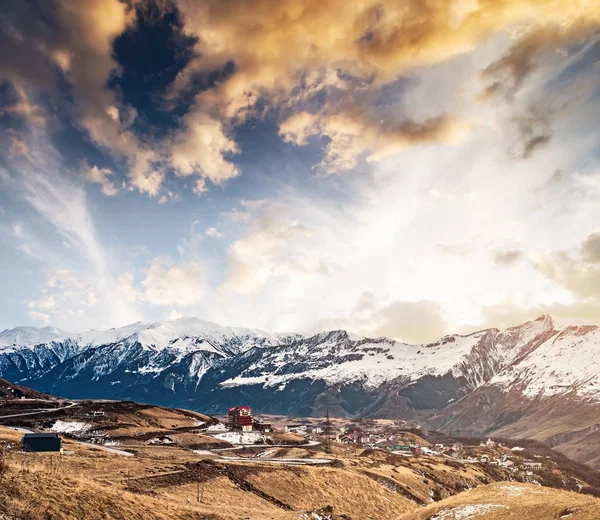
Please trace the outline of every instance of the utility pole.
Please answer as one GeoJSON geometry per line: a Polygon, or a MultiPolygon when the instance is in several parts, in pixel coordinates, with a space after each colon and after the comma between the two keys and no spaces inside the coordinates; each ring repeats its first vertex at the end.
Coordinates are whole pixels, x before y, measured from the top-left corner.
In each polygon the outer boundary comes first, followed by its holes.
{"type": "Polygon", "coordinates": [[[324,431],[325,435],[325,444],[326,452],[330,453],[330,449],[331,425],[328,407],[326,410],[326,418],[324,431]]]}

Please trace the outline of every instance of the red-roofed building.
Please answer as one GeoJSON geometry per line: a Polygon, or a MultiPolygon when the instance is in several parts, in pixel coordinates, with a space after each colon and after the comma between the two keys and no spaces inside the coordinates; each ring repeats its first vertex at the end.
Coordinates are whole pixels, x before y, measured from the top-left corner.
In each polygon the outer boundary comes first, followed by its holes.
{"type": "Polygon", "coordinates": [[[252,431],[253,427],[253,421],[251,409],[249,406],[237,406],[229,409],[228,413],[229,425],[231,429],[237,430],[248,431],[252,431]]]}

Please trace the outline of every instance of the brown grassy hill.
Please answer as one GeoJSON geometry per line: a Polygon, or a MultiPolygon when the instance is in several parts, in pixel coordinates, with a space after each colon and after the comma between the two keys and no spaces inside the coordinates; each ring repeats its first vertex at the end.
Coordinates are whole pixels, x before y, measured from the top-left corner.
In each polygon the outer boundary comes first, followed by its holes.
{"type": "MultiPolygon", "coordinates": [[[[518,501],[524,509],[513,509],[520,514],[527,512],[526,505],[538,497],[544,501],[551,518],[559,520],[555,513],[574,509],[585,514],[600,511],[600,500],[590,496],[570,493],[512,482],[485,486],[491,482],[506,481],[515,477],[502,468],[481,464],[463,464],[443,457],[405,456],[335,444],[327,454],[321,446],[275,448],[270,457],[305,459],[331,457],[334,462],[327,466],[287,466],[267,463],[258,458],[248,461],[252,455],[244,450],[239,459],[227,460],[190,451],[180,446],[148,446],[140,440],[124,447],[135,455],[126,457],[64,439],[63,446],[70,454],[21,453],[19,444],[21,433],[0,427],[0,446],[6,471],[0,486],[0,518],[31,520],[127,519],[270,520],[304,520],[317,518],[306,512],[324,511],[320,518],[363,520],[389,520],[403,518],[410,520],[454,520],[453,516],[435,518],[438,512],[465,505],[492,503],[510,507],[518,501]]],[[[537,516],[513,516],[510,520],[546,518],[537,516]]],[[[151,411],[150,417],[162,416],[161,412],[151,411]]],[[[588,516],[572,517],[583,520],[599,517],[588,516]]],[[[257,450],[270,450],[267,445],[257,450]]]]}
{"type": "Polygon", "coordinates": [[[28,388],[16,385],[0,378],[0,400],[8,400],[25,398],[30,399],[49,399],[54,397],[28,388]]]}
{"type": "Polygon", "coordinates": [[[558,520],[562,519],[577,520],[597,520],[600,516],[600,500],[592,497],[575,493],[525,484],[520,484],[504,482],[491,484],[461,493],[416,511],[400,516],[398,520],[450,520],[484,518],[488,520],[558,520]]]}

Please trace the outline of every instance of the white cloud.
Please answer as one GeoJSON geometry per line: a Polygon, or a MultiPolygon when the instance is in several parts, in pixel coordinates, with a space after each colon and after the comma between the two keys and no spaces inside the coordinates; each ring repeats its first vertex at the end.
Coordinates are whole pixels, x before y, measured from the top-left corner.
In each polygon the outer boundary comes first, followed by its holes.
{"type": "Polygon", "coordinates": [[[28,316],[40,325],[42,326],[46,326],[50,324],[50,315],[48,314],[43,313],[34,311],[28,312],[28,316]]]}
{"type": "Polygon", "coordinates": [[[99,169],[96,165],[87,170],[86,176],[87,180],[93,183],[96,183],[101,185],[103,193],[108,196],[113,196],[118,193],[118,189],[115,185],[111,180],[112,173],[110,169],[106,168],[99,169]]]}
{"type": "Polygon", "coordinates": [[[210,227],[205,230],[204,234],[208,237],[215,238],[219,238],[223,237],[223,234],[219,232],[217,228],[213,227],[210,227]]]}
{"type": "Polygon", "coordinates": [[[168,318],[170,320],[177,320],[183,317],[183,314],[182,314],[177,311],[173,310],[169,313],[168,318]]]}
{"type": "Polygon", "coordinates": [[[56,303],[53,295],[43,296],[37,300],[30,300],[26,301],[27,307],[34,309],[38,309],[51,310],[56,308],[56,303]]]}
{"type": "Polygon", "coordinates": [[[188,306],[200,302],[203,296],[206,281],[204,268],[199,261],[187,261],[176,263],[164,256],[153,260],[145,278],[140,282],[144,290],[144,300],[154,305],[171,305],[188,306]]]}
{"type": "Polygon", "coordinates": [[[182,176],[197,175],[201,177],[195,186],[194,190],[197,194],[205,191],[204,179],[207,179],[216,184],[226,181],[239,175],[240,171],[233,163],[227,160],[226,154],[238,153],[238,148],[235,142],[226,136],[221,123],[217,120],[210,117],[201,110],[198,110],[189,114],[185,119],[186,128],[176,136],[171,151],[171,161],[173,166],[182,176]]]}

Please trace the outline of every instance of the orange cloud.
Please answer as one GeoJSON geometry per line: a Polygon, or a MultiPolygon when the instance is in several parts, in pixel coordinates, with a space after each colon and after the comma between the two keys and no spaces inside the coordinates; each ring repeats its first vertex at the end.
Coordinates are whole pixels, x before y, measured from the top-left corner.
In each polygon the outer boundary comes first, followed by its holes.
{"type": "MultiPolygon", "coordinates": [[[[173,94],[186,85],[196,73],[220,69],[230,62],[235,62],[235,72],[212,89],[198,96],[197,110],[205,111],[209,107],[225,120],[242,120],[255,109],[260,98],[273,106],[296,107],[311,93],[330,88],[355,92],[357,87],[347,78],[360,78],[367,92],[412,68],[441,61],[471,50],[480,42],[502,29],[520,27],[524,35],[524,51],[508,57],[489,71],[501,74],[513,74],[517,83],[531,65],[526,56],[539,46],[553,44],[567,35],[572,38],[600,24],[600,3],[581,0],[566,3],[555,0],[440,0],[428,2],[417,0],[368,0],[358,3],[339,0],[270,1],[208,0],[199,4],[191,0],[180,0],[176,3],[184,16],[185,30],[197,37],[197,57],[173,84],[173,94]],[[520,58],[524,63],[521,69],[515,62],[520,58]]],[[[355,97],[354,102],[343,101],[341,106],[329,106],[327,112],[315,116],[301,111],[283,122],[281,132],[286,140],[302,146],[309,135],[322,134],[332,139],[320,168],[325,171],[340,171],[354,166],[362,153],[374,161],[404,146],[459,136],[467,127],[444,116],[421,122],[385,120],[381,123],[354,115],[358,109],[368,110],[369,95],[355,97]]]]}

